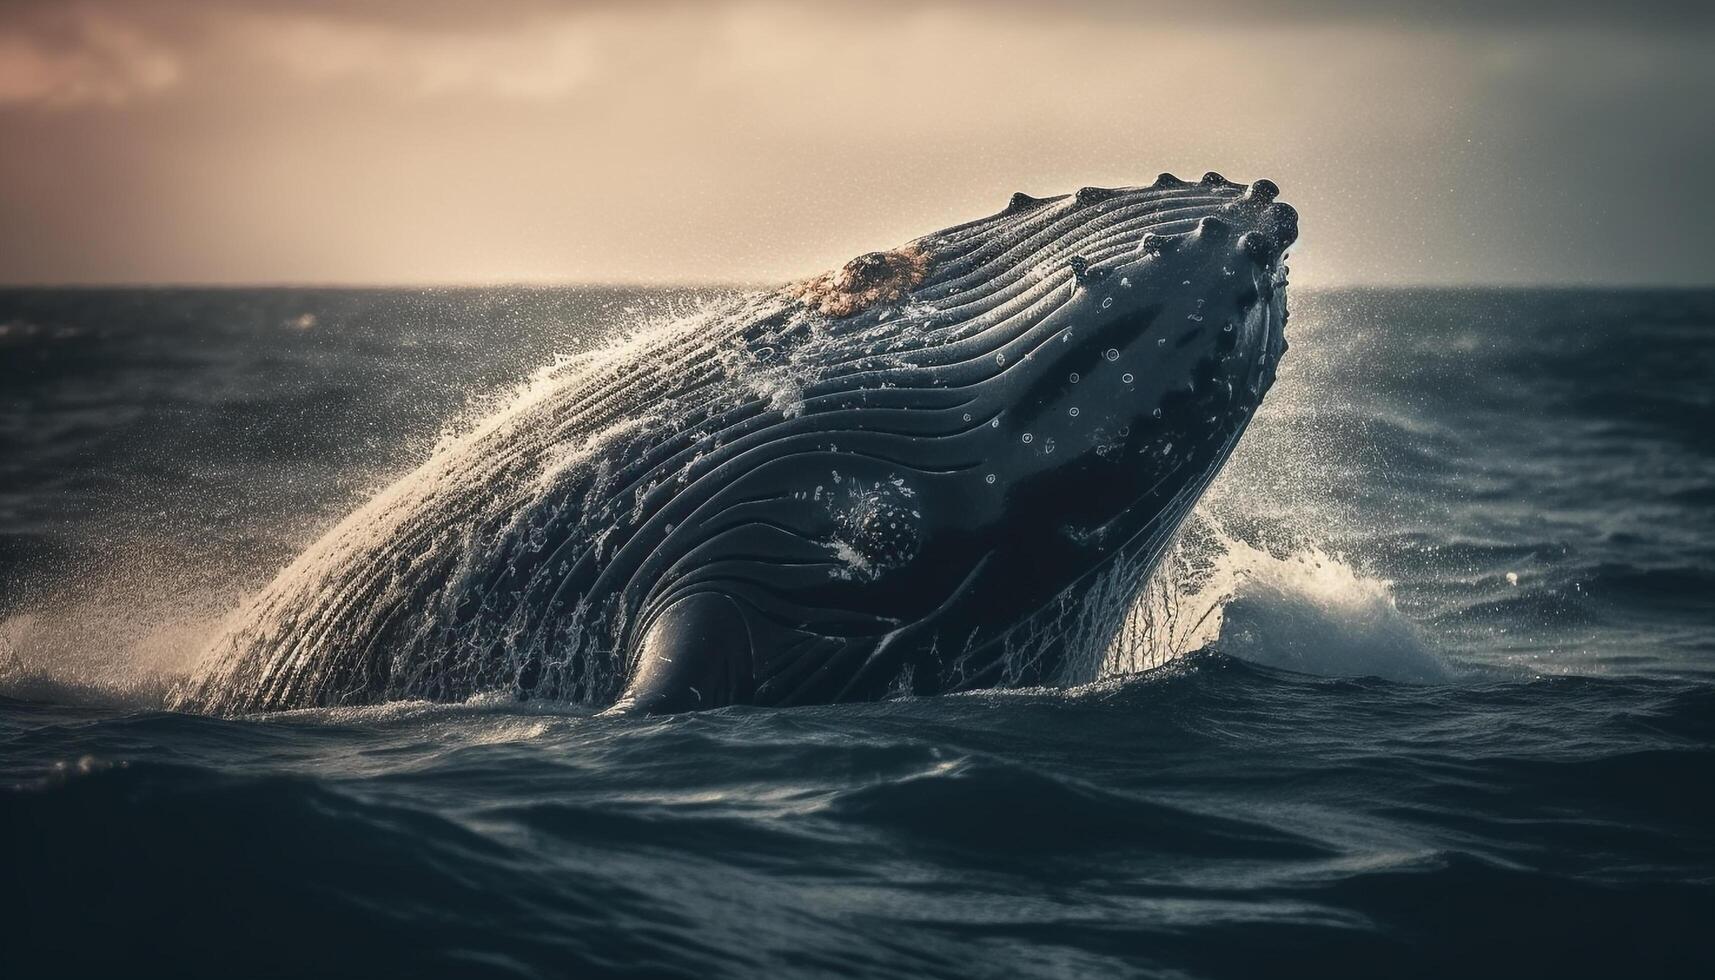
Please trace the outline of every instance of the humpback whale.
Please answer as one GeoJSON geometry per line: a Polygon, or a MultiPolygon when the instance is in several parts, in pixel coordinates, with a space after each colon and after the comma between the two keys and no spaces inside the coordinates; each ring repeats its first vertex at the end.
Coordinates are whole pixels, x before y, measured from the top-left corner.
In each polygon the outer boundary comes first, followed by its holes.
{"type": "Polygon", "coordinates": [[[1285,252],[1297,236],[1297,215],[1266,179],[1243,185],[1211,173],[1194,182],[1164,174],[1146,186],[1084,189],[1047,199],[1015,194],[1004,209],[776,290],[730,298],[546,370],[522,393],[335,526],[247,603],[170,700],[178,708],[226,713],[494,694],[556,699],[620,711],[671,712],[735,704],[786,706],[1075,681],[1091,676],[1139,590],[1247,426],[1286,351],[1285,252]]]}

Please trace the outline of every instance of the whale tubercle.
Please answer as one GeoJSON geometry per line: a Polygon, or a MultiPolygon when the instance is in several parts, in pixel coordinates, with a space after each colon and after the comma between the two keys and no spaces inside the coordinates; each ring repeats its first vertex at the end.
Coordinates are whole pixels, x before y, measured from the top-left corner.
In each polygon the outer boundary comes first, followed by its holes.
{"type": "Polygon", "coordinates": [[[1259,202],[1264,205],[1274,202],[1279,193],[1279,188],[1274,182],[1266,179],[1259,179],[1248,186],[1245,197],[1247,201],[1259,202]]]}
{"type": "Polygon", "coordinates": [[[1016,192],[1010,197],[1004,213],[1012,213],[1029,209],[1041,204],[1043,200],[1021,192],[1016,192]]]}

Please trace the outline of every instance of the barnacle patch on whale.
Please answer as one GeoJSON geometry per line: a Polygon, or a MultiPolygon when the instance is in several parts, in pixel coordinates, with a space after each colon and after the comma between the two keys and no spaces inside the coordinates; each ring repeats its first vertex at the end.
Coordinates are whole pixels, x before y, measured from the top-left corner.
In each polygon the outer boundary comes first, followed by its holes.
{"type": "Polygon", "coordinates": [[[785,287],[786,294],[801,301],[808,307],[830,317],[842,318],[860,313],[878,304],[897,302],[924,280],[931,266],[931,257],[927,251],[915,244],[889,251],[870,252],[853,259],[840,268],[785,287]]]}

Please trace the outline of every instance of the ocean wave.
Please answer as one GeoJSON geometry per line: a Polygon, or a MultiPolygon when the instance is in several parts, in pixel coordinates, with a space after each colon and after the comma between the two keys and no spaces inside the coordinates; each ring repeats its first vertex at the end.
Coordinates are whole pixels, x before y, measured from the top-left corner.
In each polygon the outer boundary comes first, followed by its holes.
{"type": "Polygon", "coordinates": [[[24,955],[75,974],[171,962],[179,973],[214,976],[246,962],[262,973],[741,974],[865,966],[874,975],[999,973],[1043,958],[1049,933],[1064,962],[1107,973],[1166,967],[1203,976],[1239,975],[1315,947],[1318,971],[1435,975],[1478,954],[1514,974],[1594,964],[1676,972],[1707,963],[1710,951],[1684,931],[1715,905],[1714,863],[1710,687],[1683,682],[1588,677],[1437,687],[1287,673],[1205,651],[1152,674],[1065,693],[1049,690],[770,711],[727,709],[673,721],[571,717],[504,702],[337,717],[307,712],[241,721],[0,702],[0,734],[13,778],[33,763],[37,774],[0,790],[0,837],[15,884],[3,912],[30,937],[24,955]],[[1594,920],[1648,939],[1649,949],[1584,941],[1594,920]],[[495,729],[547,725],[515,741],[493,741],[495,729]],[[1523,944],[1498,943],[1496,920],[1523,944]],[[280,922],[301,938],[280,948],[280,922]]]}
{"type": "Polygon", "coordinates": [[[883,827],[911,837],[982,850],[1005,849],[1013,852],[1095,850],[1144,845],[1159,853],[1230,858],[1293,858],[1322,852],[1311,843],[1261,825],[1103,789],[1082,781],[996,760],[978,758],[950,761],[906,778],[859,788],[831,801],[825,814],[846,824],[883,827]]]}

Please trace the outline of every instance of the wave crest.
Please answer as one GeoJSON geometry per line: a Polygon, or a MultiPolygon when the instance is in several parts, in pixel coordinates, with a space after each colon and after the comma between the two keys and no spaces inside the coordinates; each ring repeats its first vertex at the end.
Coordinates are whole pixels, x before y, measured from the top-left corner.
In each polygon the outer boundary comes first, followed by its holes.
{"type": "Polygon", "coordinates": [[[1357,566],[1311,542],[1284,549],[1257,545],[1230,536],[1215,518],[1200,510],[1173,554],[1165,559],[1126,619],[1108,657],[1105,673],[1110,676],[1154,668],[1191,652],[1207,648],[1268,667],[1322,676],[1371,676],[1408,683],[1442,683],[1452,679],[1452,671],[1419,630],[1397,606],[1389,581],[1368,575],[1357,566]]]}

